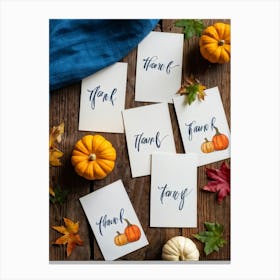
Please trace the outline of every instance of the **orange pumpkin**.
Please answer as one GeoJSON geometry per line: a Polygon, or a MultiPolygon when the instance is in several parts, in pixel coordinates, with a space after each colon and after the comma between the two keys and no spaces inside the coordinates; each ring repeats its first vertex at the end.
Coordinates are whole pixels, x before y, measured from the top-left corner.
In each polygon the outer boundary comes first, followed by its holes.
{"type": "Polygon", "coordinates": [[[213,136],[212,141],[214,145],[215,150],[223,150],[227,148],[229,144],[229,140],[227,136],[224,134],[220,133],[217,127],[214,127],[216,131],[216,134],[213,136]]]}
{"type": "Polygon", "coordinates": [[[201,145],[201,151],[204,153],[210,153],[214,151],[215,150],[214,145],[212,141],[208,141],[207,137],[206,139],[205,137],[205,143],[204,141],[201,145]]]}
{"type": "Polygon", "coordinates": [[[203,32],[199,42],[200,50],[201,54],[204,58],[212,63],[217,63],[222,64],[230,61],[230,26],[231,25],[219,22],[207,27],[203,32]]]}
{"type": "Polygon", "coordinates": [[[127,237],[127,238],[129,242],[133,242],[139,240],[141,236],[141,232],[140,229],[137,225],[131,224],[127,219],[123,219],[127,222],[127,227],[126,227],[124,232],[127,237]]]}
{"type": "Polygon", "coordinates": [[[110,142],[100,135],[86,135],[76,143],[72,153],[71,162],[74,167],[77,174],[89,180],[102,179],[108,175],[113,169],[115,165],[116,155],[116,151],[110,142]]]}
{"type": "Polygon", "coordinates": [[[121,234],[121,233],[117,231],[117,234],[119,235],[115,236],[114,241],[114,242],[117,246],[121,246],[127,244],[128,242],[127,236],[125,234],[121,234]]]}

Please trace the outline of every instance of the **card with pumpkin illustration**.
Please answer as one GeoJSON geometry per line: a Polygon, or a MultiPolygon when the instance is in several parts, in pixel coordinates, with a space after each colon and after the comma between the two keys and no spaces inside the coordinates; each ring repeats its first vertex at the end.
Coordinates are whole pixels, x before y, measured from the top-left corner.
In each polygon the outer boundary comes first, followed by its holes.
{"type": "Polygon", "coordinates": [[[198,153],[198,166],[200,166],[225,159],[230,158],[230,132],[222,101],[218,87],[208,89],[204,91],[206,95],[203,101],[195,100],[191,105],[187,104],[185,96],[180,96],[173,99],[182,139],[184,147],[185,153],[198,153]]]}
{"type": "Polygon", "coordinates": [[[100,189],[80,198],[80,201],[96,239],[105,260],[115,260],[136,250],[148,245],[148,241],[138,218],[128,196],[121,179],[100,189]]]}

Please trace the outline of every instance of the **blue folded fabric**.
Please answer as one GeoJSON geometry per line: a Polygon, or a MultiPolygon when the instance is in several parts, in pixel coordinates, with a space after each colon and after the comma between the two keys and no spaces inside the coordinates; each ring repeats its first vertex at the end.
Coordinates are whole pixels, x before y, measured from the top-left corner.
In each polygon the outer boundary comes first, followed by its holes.
{"type": "Polygon", "coordinates": [[[154,19],[146,20],[141,19],[129,20],[114,20],[72,19],[66,20],[54,19],[49,21],[49,29],[50,35],[49,39],[50,45],[49,60],[49,72],[50,90],[54,90],[75,83],[105,67],[110,65],[120,60],[139,44],[142,39],[154,28],[158,21],[154,19]]]}

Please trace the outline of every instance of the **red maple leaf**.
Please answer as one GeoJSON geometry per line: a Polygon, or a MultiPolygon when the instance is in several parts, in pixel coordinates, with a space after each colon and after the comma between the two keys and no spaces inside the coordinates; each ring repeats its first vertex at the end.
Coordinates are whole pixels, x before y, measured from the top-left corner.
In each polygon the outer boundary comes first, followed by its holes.
{"type": "Polygon", "coordinates": [[[221,203],[224,198],[228,195],[230,194],[230,168],[225,164],[227,163],[223,162],[219,169],[216,169],[206,168],[206,173],[208,177],[208,178],[212,179],[212,180],[208,182],[208,184],[201,188],[203,189],[203,190],[211,192],[218,192],[218,203],[221,203]]]}

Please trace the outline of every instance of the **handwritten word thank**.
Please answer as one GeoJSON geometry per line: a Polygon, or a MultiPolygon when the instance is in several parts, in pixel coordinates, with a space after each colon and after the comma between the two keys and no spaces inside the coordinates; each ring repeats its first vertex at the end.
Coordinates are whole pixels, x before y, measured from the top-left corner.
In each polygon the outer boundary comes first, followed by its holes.
{"type": "Polygon", "coordinates": [[[96,107],[96,102],[97,100],[101,100],[103,102],[109,102],[113,107],[115,104],[116,96],[117,92],[117,88],[114,88],[111,93],[107,93],[103,91],[100,89],[101,87],[99,84],[98,86],[93,89],[94,90],[88,89],[86,90],[90,93],[89,100],[90,101],[92,110],[94,110],[96,107]]]}
{"type": "Polygon", "coordinates": [[[153,57],[148,57],[143,59],[144,64],[143,65],[143,69],[144,67],[145,71],[152,70],[164,71],[165,72],[168,74],[170,74],[172,69],[180,65],[175,64],[173,60],[172,60],[167,63],[163,63],[158,61],[158,56],[151,56],[153,57]]]}
{"type": "Polygon", "coordinates": [[[158,188],[161,192],[160,194],[160,198],[161,204],[164,204],[164,201],[168,198],[170,198],[175,200],[179,200],[179,205],[178,207],[180,211],[183,209],[185,202],[185,198],[192,192],[192,188],[187,188],[187,187],[181,190],[171,190],[167,184],[163,185],[165,186],[158,186],[158,188]]]}
{"type": "Polygon", "coordinates": [[[146,136],[145,137],[144,132],[134,135],[135,139],[135,141],[134,148],[139,152],[141,147],[144,145],[148,145],[150,146],[154,145],[156,148],[160,148],[165,138],[169,136],[167,135],[160,137],[160,133],[158,130],[155,135],[156,136],[146,136]]]}
{"type": "Polygon", "coordinates": [[[211,131],[214,130],[215,123],[216,119],[215,117],[212,117],[209,122],[210,123],[199,124],[194,120],[191,122],[187,124],[185,124],[187,131],[187,136],[190,142],[193,138],[193,135],[199,133],[204,133],[208,131],[210,129],[211,131]]]}
{"type": "Polygon", "coordinates": [[[103,236],[103,230],[104,230],[108,227],[115,224],[115,225],[119,223],[123,223],[124,217],[123,219],[124,213],[124,209],[122,208],[121,207],[119,215],[116,217],[109,218],[106,213],[103,217],[102,215],[97,223],[96,221],[96,225],[97,225],[99,229],[99,233],[103,236]]]}

